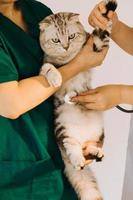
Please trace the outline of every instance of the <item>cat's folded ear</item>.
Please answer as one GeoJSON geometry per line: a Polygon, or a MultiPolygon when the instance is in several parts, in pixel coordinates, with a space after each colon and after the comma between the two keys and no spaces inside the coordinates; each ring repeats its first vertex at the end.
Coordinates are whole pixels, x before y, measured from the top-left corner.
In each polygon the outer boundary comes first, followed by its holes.
{"type": "Polygon", "coordinates": [[[50,27],[50,21],[49,17],[44,18],[39,24],[39,27],[41,31],[44,31],[49,25],[50,27]]]}
{"type": "Polygon", "coordinates": [[[68,18],[69,22],[74,23],[79,22],[79,14],[77,13],[69,13],[68,18]]]}

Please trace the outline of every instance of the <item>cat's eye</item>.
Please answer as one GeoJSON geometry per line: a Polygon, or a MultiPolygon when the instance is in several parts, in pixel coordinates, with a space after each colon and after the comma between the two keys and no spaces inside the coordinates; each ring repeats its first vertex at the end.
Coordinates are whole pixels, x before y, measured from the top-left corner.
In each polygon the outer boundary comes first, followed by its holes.
{"type": "Polygon", "coordinates": [[[57,38],[55,38],[51,40],[55,43],[59,43],[61,41],[57,38]]]}
{"type": "Polygon", "coordinates": [[[75,33],[74,33],[70,35],[69,38],[70,39],[74,39],[76,35],[75,33]]]}

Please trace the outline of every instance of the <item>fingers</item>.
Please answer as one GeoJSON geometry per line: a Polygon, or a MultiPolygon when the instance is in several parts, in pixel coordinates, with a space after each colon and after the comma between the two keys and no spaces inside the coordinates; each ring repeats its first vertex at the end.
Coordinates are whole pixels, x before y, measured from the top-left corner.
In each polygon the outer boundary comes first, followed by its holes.
{"type": "MultiPolygon", "coordinates": [[[[106,11],[105,3],[103,1],[99,3],[92,11],[90,15],[88,20],[90,25],[94,27],[96,27],[96,26],[102,29],[103,30],[105,30],[107,27],[108,21],[109,20],[102,15],[107,12],[106,11]]],[[[111,18],[112,14],[111,12],[109,16],[110,16],[111,18]]]]}
{"type": "Polygon", "coordinates": [[[114,16],[114,12],[113,11],[109,11],[108,16],[109,19],[112,19],[114,16]]]}
{"type": "Polygon", "coordinates": [[[95,57],[97,58],[97,66],[101,66],[102,65],[105,58],[109,49],[109,45],[108,47],[103,47],[101,51],[99,52],[94,52],[96,53],[95,57]]]}
{"type": "Polygon", "coordinates": [[[102,54],[105,59],[105,57],[109,49],[109,47],[104,47],[101,52],[98,52],[98,54],[102,54]]]}
{"type": "MultiPolygon", "coordinates": [[[[107,29],[106,28],[106,23],[105,25],[102,21],[101,23],[100,17],[99,19],[95,14],[93,17],[92,15],[92,21],[91,25],[94,27],[98,27],[102,29],[103,30],[107,29]]],[[[103,16],[102,18],[104,18],[103,16]]]]}
{"type": "Polygon", "coordinates": [[[102,14],[106,13],[105,3],[103,1],[99,3],[98,6],[99,9],[102,14]]]}
{"type": "Polygon", "coordinates": [[[86,45],[92,49],[93,45],[93,41],[94,43],[93,39],[92,34],[87,41],[86,45]]]}
{"type": "Polygon", "coordinates": [[[73,97],[71,100],[72,102],[85,103],[95,102],[96,100],[96,99],[95,95],[78,95],[80,96],[73,97]]]}
{"type": "Polygon", "coordinates": [[[86,108],[90,110],[102,110],[102,108],[98,106],[97,99],[95,94],[91,95],[83,95],[74,97],[70,100],[73,102],[76,102],[81,104],[82,105],[86,108]]]}
{"type": "Polygon", "coordinates": [[[101,23],[106,25],[108,22],[108,20],[104,17],[103,16],[104,13],[106,13],[105,5],[103,3],[99,5],[94,11],[94,15],[101,23]]]}
{"type": "Polygon", "coordinates": [[[79,94],[83,96],[86,95],[93,94],[97,92],[96,89],[91,89],[85,92],[79,94]]]}
{"type": "Polygon", "coordinates": [[[100,110],[100,106],[99,108],[96,103],[88,103],[83,105],[85,106],[85,107],[90,110],[100,110]]]}
{"type": "Polygon", "coordinates": [[[97,56],[97,60],[99,60],[99,65],[101,66],[106,56],[109,49],[109,45],[108,47],[103,47],[101,51],[100,52],[96,52],[97,56]]]}

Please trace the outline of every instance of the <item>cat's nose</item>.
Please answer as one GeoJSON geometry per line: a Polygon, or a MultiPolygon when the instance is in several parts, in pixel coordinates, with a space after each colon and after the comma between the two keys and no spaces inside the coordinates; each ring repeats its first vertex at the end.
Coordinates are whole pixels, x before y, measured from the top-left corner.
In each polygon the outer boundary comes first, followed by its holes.
{"type": "Polygon", "coordinates": [[[69,47],[69,45],[64,45],[63,48],[67,51],[69,47]]]}

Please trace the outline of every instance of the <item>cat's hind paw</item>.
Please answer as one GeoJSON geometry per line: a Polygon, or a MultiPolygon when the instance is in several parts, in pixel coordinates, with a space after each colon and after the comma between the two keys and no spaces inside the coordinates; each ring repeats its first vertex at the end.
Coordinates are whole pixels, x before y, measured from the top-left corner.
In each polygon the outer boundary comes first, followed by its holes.
{"type": "Polygon", "coordinates": [[[60,73],[54,66],[55,65],[53,65],[49,63],[45,63],[42,67],[40,71],[40,75],[46,76],[45,77],[47,80],[50,86],[56,87],[60,87],[62,83],[62,77],[60,73]]]}
{"type": "Polygon", "coordinates": [[[95,159],[97,162],[102,161],[102,160],[104,156],[104,154],[101,148],[97,147],[93,145],[90,145],[89,148],[89,152],[88,156],[85,156],[86,159],[91,159],[89,160],[95,159]]]}
{"type": "Polygon", "coordinates": [[[103,200],[103,198],[99,190],[95,188],[91,188],[86,186],[86,188],[85,186],[80,196],[80,199],[83,200],[103,200]]]}
{"type": "Polygon", "coordinates": [[[96,195],[94,194],[90,196],[90,192],[88,195],[87,193],[87,197],[85,194],[82,198],[81,196],[81,200],[103,200],[103,199],[100,195],[96,195]]]}

